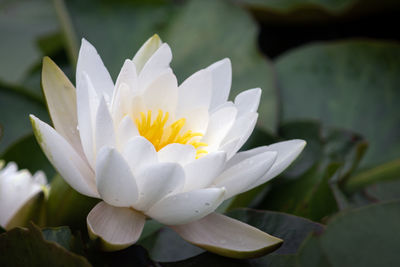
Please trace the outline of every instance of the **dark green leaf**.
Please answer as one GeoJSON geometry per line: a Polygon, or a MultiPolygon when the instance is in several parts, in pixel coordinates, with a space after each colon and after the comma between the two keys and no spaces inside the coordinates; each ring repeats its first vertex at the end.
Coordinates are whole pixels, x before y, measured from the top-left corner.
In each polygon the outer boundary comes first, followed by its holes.
{"type": "Polygon", "coordinates": [[[42,229],[42,233],[45,240],[50,241],[56,242],[57,243],[63,247],[68,250],[70,250],[71,241],[72,235],[71,231],[69,227],[63,226],[62,227],[52,228],[48,228],[42,229]]]}
{"type": "Polygon", "coordinates": [[[12,144],[22,137],[32,134],[32,127],[29,118],[29,114],[34,114],[45,121],[49,121],[49,117],[46,109],[43,103],[36,100],[31,97],[15,92],[10,89],[6,88],[0,86],[0,123],[3,127],[3,136],[0,143],[0,153],[4,152],[8,146],[12,144]]]}
{"type": "Polygon", "coordinates": [[[40,0],[35,1],[21,0],[16,1],[3,1],[0,4],[0,36],[2,36],[2,40],[0,43],[0,81],[4,83],[16,85],[22,82],[28,74],[31,67],[36,63],[40,61],[42,54],[37,44],[39,39],[46,35],[52,34],[58,30],[57,20],[50,1],[40,0]]]}
{"type": "Polygon", "coordinates": [[[400,261],[400,255],[398,252],[398,241],[400,238],[400,229],[398,223],[400,219],[400,202],[396,201],[377,205],[373,205],[339,214],[329,223],[324,233],[312,236],[309,240],[307,240],[299,252],[299,261],[302,266],[312,267],[313,266],[336,266],[340,267],[353,266],[397,266],[400,261]]]}
{"type": "Polygon", "coordinates": [[[0,256],[0,265],[3,266],[91,266],[86,259],[70,252],[62,247],[53,242],[49,242],[44,239],[39,228],[38,228],[32,224],[27,229],[21,228],[15,228],[0,235],[0,256]]]}
{"type": "Polygon", "coordinates": [[[277,69],[279,82],[282,90],[283,106],[282,119],[286,121],[295,119],[308,118],[322,120],[324,124],[337,126],[353,130],[363,134],[370,143],[370,148],[360,167],[375,166],[400,156],[400,114],[397,109],[400,104],[400,91],[398,87],[400,83],[400,45],[388,42],[368,41],[341,41],[339,42],[314,44],[299,48],[280,57],[277,61],[277,69]]]}

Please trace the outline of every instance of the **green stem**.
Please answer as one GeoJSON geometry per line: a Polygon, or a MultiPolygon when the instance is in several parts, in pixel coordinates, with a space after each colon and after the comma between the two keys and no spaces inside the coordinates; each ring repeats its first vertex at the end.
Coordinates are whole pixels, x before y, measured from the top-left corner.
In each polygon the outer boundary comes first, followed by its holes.
{"type": "Polygon", "coordinates": [[[345,187],[348,192],[353,192],[360,189],[377,182],[387,181],[400,178],[400,159],[396,159],[396,160],[386,163],[371,169],[363,172],[350,178],[346,184],[345,187]]]}
{"type": "Polygon", "coordinates": [[[76,34],[73,27],[71,19],[68,13],[67,9],[63,0],[53,0],[53,2],[60,24],[65,40],[67,53],[72,66],[76,66],[77,61],[78,57],[78,42],[76,34]]]}

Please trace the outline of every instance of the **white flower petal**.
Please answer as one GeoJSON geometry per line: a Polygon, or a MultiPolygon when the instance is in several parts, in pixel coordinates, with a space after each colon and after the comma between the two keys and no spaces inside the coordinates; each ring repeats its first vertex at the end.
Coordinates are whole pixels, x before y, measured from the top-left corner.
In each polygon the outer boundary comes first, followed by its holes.
{"type": "Polygon", "coordinates": [[[138,200],[138,188],[134,177],[128,164],[119,152],[113,148],[103,147],[98,153],[96,165],[96,180],[98,191],[102,199],[111,205],[119,207],[128,207],[133,205],[138,200]]]}
{"type": "Polygon", "coordinates": [[[183,191],[189,191],[200,188],[204,188],[210,185],[214,180],[222,171],[225,165],[226,157],[226,153],[222,151],[218,151],[207,154],[192,162],[184,166],[186,177],[185,187],[184,187],[183,191]]]}
{"type": "Polygon", "coordinates": [[[236,258],[248,258],[261,256],[276,249],[284,242],[280,239],[263,232],[256,228],[239,221],[217,213],[213,213],[197,221],[184,225],[170,227],[177,232],[182,238],[191,243],[202,248],[217,254],[224,256],[236,258]]]}
{"type": "Polygon", "coordinates": [[[157,77],[162,73],[169,69],[169,65],[172,59],[172,53],[170,48],[167,43],[163,43],[154,53],[147,61],[140,72],[139,71],[139,67],[137,65],[137,70],[139,74],[139,84],[140,88],[145,88],[157,77]]]}
{"type": "Polygon", "coordinates": [[[237,119],[225,137],[222,143],[223,145],[232,141],[237,140],[236,144],[228,150],[224,150],[228,153],[228,159],[232,157],[243,145],[247,141],[254,129],[258,118],[258,113],[253,112],[249,112],[244,114],[237,119]]]}
{"type": "MultiPolygon", "coordinates": [[[[4,177],[8,177],[10,174],[15,173],[18,171],[18,167],[16,163],[14,162],[10,162],[2,169],[0,169],[0,175],[2,175],[4,177]]],[[[3,163],[5,162],[1,161],[2,164],[5,164],[3,163]]]]}
{"type": "Polygon", "coordinates": [[[159,110],[173,112],[171,111],[175,111],[177,103],[178,93],[177,81],[175,76],[169,68],[152,81],[148,86],[142,96],[144,105],[145,105],[147,110],[152,110],[154,118],[156,117],[159,110]]]}
{"type": "MultiPolygon", "coordinates": [[[[76,82],[77,88],[80,87],[81,82],[83,78],[82,74],[85,73],[89,76],[97,93],[100,95],[104,94],[111,98],[114,85],[110,75],[105,66],[99,55],[93,45],[84,39],[82,39],[81,47],[79,53],[77,65],[76,78],[76,82]]],[[[105,99],[109,101],[111,99],[105,99]]]]}
{"type": "Polygon", "coordinates": [[[195,148],[191,145],[186,145],[175,143],[173,143],[166,146],[157,152],[159,161],[162,162],[175,162],[184,165],[191,161],[195,160],[196,152],[195,148]]]}
{"type": "Polygon", "coordinates": [[[47,180],[45,173],[43,171],[39,170],[40,171],[36,171],[34,175],[32,177],[33,181],[37,184],[42,185],[46,185],[48,183],[47,180]]]}
{"type": "Polygon", "coordinates": [[[225,200],[235,195],[243,192],[247,190],[248,186],[252,184],[260,178],[270,169],[277,157],[277,153],[273,151],[268,151],[243,160],[234,165],[227,169],[215,180],[214,185],[217,187],[225,187],[226,189],[225,200]]]}
{"type": "Polygon", "coordinates": [[[99,197],[96,189],[94,173],[87,164],[76,152],[68,142],[52,128],[48,125],[32,115],[30,115],[31,122],[33,127],[36,138],[39,144],[49,160],[68,184],[80,193],[92,197],[99,197]]]}
{"type": "Polygon", "coordinates": [[[111,112],[115,127],[119,127],[118,126],[121,121],[127,114],[131,114],[132,110],[132,103],[134,98],[133,93],[130,87],[125,83],[121,83],[115,90],[111,106],[111,112]]]}
{"type": "Polygon", "coordinates": [[[260,88],[256,88],[254,89],[250,89],[243,92],[242,92],[236,96],[234,103],[238,110],[238,116],[242,116],[240,115],[245,114],[248,112],[256,112],[258,108],[260,101],[261,94],[261,90],[260,88]]]}
{"type": "Polygon", "coordinates": [[[226,102],[228,98],[230,89],[231,88],[232,74],[231,63],[229,58],[226,58],[217,62],[216,62],[208,67],[207,70],[211,71],[212,75],[212,98],[210,106],[210,110],[213,110],[220,105],[226,102]]]}
{"type": "Polygon", "coordinates": [[[147,215],[160,222],[167,225],[176,225],[188,223],[199,219],[214,211],[222,202],[224,198],[225,190],[224,188],[209,188],[205,189],[200,189],[169,196],[161,200],[146,212],[147,215]]]}
{"type": "Polygon", "coordinates": [[[78,124],[80,137],[82,144],[83,149],[85,154],[88,161],[93,168],[95,161],[94,134],[95,120],[99,103],[98,97],[88,76],[84,72],[80,87],[77,87],[77,106],[78,124]]]}
{"type": "Polygon", "coordinates": [[[122,83],[127,84],[130,89],[131,92],[134,93],[138,91],[137,76],[136,67],[134,63],[130,60],[126,59],[122,68],[119,74],[116,82],[114,91],[117,90],[122,83]]]}
{"type": "Polygon", "coordinates": [[[277,176],[289,166],[298,156],[304,148],[306,144],[305,140],[300,140],[294,139],[296,140],[291,140],[277,143],[270,145],[265,148],[261,147],[262,148],[253,149],[252,153],[263,150],[264,151],[277,151],[277,158],[275,162],[268,172],[262,178],[258,180],[253,184],[249,186],[247,190],[249,190],[260,185],[277,176]]]}
{"type": "Polygon", "coordinates": [[[183,113],[181,113],[177,115],[177,119],[184,118],[185,118],[186,122],[182,129],[181,128],[181,132],[185,132],[189,130],[193,132],[204,134],[206,132],[209,120],[209,114],[208,109],[204,107],[199,107],[201,108],[197,108],[190,110],[188,110],[183,113]]]}
{"type": "Polygon", "coordinates": [[[149,59],[158,49],[161,46],[162,42],[160,38],[157,34],[155,34],[145,42],[138,51],[135,55],[132,61],[133,61],[136,66],[137,71],[139,74],[145,64],[149,59]]]}
{"type": "Polygon", "coordinates": [[[97,111],[96,122],[95,138],[96,142],[96,152],[100,151],[101,148],[105,146],[111,147],[115,147],[116,142],[115,137],[114,124],[112,119],[107,105],[104,99],[105,98],[101,98],[100,104],[97,111]]]}
{"type": "Polygon", "coordinates": [[[122,120],[120,124],[119,125],[117,132],[117,142],[118,150],[123,151],[128,141],[132,138],[139,135],[139,133],[135,123],[133,122],[132,118],[128,115],[126,115],[122,120]]]}
{"type": "Polygon", "coordinates": [[[179,164],[175,163],[159,163],[147,167],[140,170],[137,175],[139,184],[140,191],[139,198],[138,202],[133,207],[138,210],[146,210],[150,208],[155,203],[167,195],[178,191],[182,189],[184,183],[185,177],[184,172],[182,168],[179,164]]]}
{"type": "Polygon", "coordinates": [[[104,202],[100,202],[91,210],[87,217],[87,225],[91,236],[100,237],[104,243],[102,245],[104,250],[117,250],[125,248],[135,243],[139,238],[142,232],[145,222],[145,216],[142,214],[137,212],[132,209],[115,207],[111,206],[104,202]]]}
{"type": "Polygon", "coordinates": [[[126,145],[122,153],[124,157],[130,166],[131,170],[134,172],[149,165],[157,163],[157,153],[152,143],[151,143],[145,138],[141,136],[137,136],[130,139],[126,145]]]}
{"type": "Polygon", "coordinates": [[[179,87],[178,113],[183,113],[189,110],[196,108],[202,107],[208,109],[211,101],[212,91],[212,75],[210,71],[204,69],[195,73],[186,79],[179,87]]]}
{"type": "Polygon", "coordinates": [[[30,200],[36,195],[42,191],[41,185],[35,182],[32,178],[30,173],[26,170],[18,171],[13,172],[8,172],[8,174],[0,170],[0,224],[3,228],[7,228],[8,224],[22,207],[30,200]]]}
{"type": "Polygon", "coordinates": [[[62,135],[81,156],[84,156],[79,134],[77,128],[78,123],[76,105],[76,92],[75,88],[59,67],[48,57],[44,57],[43,62],[41,81],[42,81],[42,86],[46,101],[55,130],[62,135]]]}
{"type": "Polygon", "coordinates": [[[219,109],[212,114],[211,114],[206,134],[204,136],[201,141],[206,143],[209,145],[204,149],[211,151],[218,149],[219,146],[222,141],[230,130],[234,123],[236,117],[237,111],[235,107],[226,107],[219,109]]]}

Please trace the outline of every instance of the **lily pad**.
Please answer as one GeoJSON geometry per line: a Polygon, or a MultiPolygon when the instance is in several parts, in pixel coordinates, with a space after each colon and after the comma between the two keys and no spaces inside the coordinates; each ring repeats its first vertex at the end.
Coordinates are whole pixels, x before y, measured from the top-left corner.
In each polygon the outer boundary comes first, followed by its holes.
{"type": "Polygon", "coordinates": [[[305,242],[299,253],[298,260],[300,266],[331,266],[335,267],[360,266],[397,266],[400,261],[400,255],[398,252],[398,242],[400,235],[398,222],[400,219],[400,202],[396,201],[377,205],[372,205],[339,214],[333,218],[328,225],[324,233],[313,236],[305,242]]]}
{"type": "Polygon", "coordinates": [[[7,253],[0,253],[0,266],[41,266],[45,265],[54,266],[91,266],[87,260],[83,257],[70,252],[61,246],[53,242],[46,241],[38,227],[32,224],[27,229],[23,228],[15,228],[0,235],[0,250],[7,253]]]}
{"type": "Polygon", "coordinates": [[[44,104],[36,99],[17,92],[7,87],[0,87],[0,124],[4,127],[2,128],[3,134],[0,144],[0,153],[4,152],[6,148],[22,137],[32,134],[32,128],[29,119],[29,114],[34,114],[46,121],[49,121],[49,117],[44,104]]]}
{"type": "Polygon", "coordinates": [[[364,159],[361,163],[362,168],[372,167],[399,157],[400,153],[400,114],[398,110],[400,103],[400,91],[398,87],[400,83],[400,45],[395,43],[387,42],[360,40],[351,40],[326,43],[317,43],[298,48],[278,58],[276,64],[279,82],[282,94],[282,121],[309,118],[320,120],[326,125],[331,125],[355,131],[363,135],[371,143],[364,159]]]}
{"type": "Polygon", "coordinates": [[[31,68],[40,61],[42,54],[39,48],[38,43],[40,39],[52,34],[58,30],[58,26],[57,19],[50,1],[40,0],[35,1],[21,0],[16,1],[3,1],[0,4],[0,36],[2,36],[2,40],[0,43],[0,82],[12,85],[18,85],[26,78],[31,68]]]}

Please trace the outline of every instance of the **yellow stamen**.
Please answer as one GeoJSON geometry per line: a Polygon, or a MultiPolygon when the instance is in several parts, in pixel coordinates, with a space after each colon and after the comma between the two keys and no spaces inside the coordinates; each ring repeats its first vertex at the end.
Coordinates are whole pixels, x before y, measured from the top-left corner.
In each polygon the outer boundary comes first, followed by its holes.
{"type": "Polygon", "coordinates": [[[208,145],[203,142],[199,142],[198,139],[204,135],[197,132],[193,132],[189,130],[182,134],[181,135],[181,131],[184,126],[186,122],[186,118],[182,118],[172,123],[168,126],[166,126],[169,117],[169,113],[159,110],[156,118],[152,121],[152,113],[150,109],[147,113],[147,115],[143,112],[140,113],[140,118],[137,118],[134,120],[140,134],[152,143],[157,151],[170,144],[174,143],[185,144],[189,144],[193,146],[196,150],[196,159],[208,153],[205,149],[199,149],[208,145]]]}

